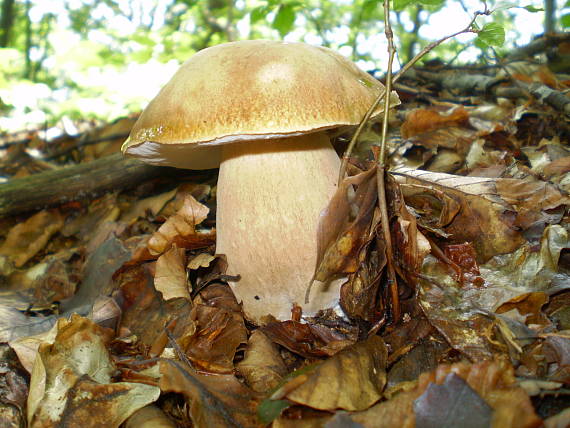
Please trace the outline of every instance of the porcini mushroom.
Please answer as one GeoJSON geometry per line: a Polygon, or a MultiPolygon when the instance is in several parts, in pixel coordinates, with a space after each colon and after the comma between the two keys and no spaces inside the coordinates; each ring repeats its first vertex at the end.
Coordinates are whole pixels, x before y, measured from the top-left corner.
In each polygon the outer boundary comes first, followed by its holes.
{"type": "MultiPolygon", "coordinates": [[[[193,169],[205,169],[219,166],[216,227],[217,231],[216,252],[228,256],[228,274],[241,276],[240,280],[230,284],[247,317],[258,324],[269,313],[278,319],[289,319],[293,304],[301,305],[306,316],[338,303],[339,283],[313,287],[310,304],[304,305],[304,295],[315,269],[317,245],[316,234],[320,213],[336,190],[340,161],[329,140],[329,129],[358,124],[375,99],[384,89],[383,85],[345,58],[329,49],[300,43],[258,40],[227,43],[202,50],[189,59],[144,110],[123,146],[123,152],[150,163],[193,169]]],[[[400,101],[392,93],[393,106],[400,101]]],[[[383,110],[379,106],[375,117],[383,110]]]]}

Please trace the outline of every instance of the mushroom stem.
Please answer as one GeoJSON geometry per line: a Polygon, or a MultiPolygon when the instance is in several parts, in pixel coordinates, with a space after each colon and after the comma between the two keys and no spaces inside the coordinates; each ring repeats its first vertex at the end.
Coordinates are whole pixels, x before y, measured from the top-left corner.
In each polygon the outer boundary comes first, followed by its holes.
{"type": "Polygon", "coordinates": [[[291,309],[294,304],[302,306],[304,315],[311,315],[322,309],[331,307],[338,301],[339,285],[334,283],[328,287],[315,287],[309,305],[303,305],[305,292],[314,272],[317,254],[317,227],[320,213],[326,206],[337,187],[336,183],[340,161],[325,132],[320,132],[297,137],[226,144],[222,149],[222,161],[218,178],[217,235],[216,252],[228,256],[228,274],[241,276],[240,280],[231,284],[238,301],[243,301],[244,312],[251,321],[259,323],[262,317],[268,314],[282,320],[290,319],[291,309]]]}

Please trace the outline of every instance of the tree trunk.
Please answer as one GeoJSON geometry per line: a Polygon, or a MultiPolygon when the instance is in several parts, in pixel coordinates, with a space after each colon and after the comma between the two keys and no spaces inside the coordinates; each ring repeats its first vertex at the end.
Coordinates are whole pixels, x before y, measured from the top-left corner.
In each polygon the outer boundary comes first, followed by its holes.
{"type": "Polygon", "coordinates": [[[11,31],[13,26],[14,16],[14,0],[3,0],[2,4],[0,20],[0,48],[4,48],[10,46],[11,35],[11,31]]]}
{"type": "Polygon", "coordinates": [[[24,77],[30,79],[31,79],[32,70],[31,65],[31,54],[32,32],[32,28],[30,16],[29,17],[31,6],[31,0],[26,0],[25,16],[26,22],[26,27],[25,50],[25,66],[24,77]]]}
{"type": "Polygon", "coordinates": [[[555,19],[556,9],[555,0],[545,0],[544,3],[545,15],[544,26],[545,34],[550,33],[555,33],[555,19]]]}

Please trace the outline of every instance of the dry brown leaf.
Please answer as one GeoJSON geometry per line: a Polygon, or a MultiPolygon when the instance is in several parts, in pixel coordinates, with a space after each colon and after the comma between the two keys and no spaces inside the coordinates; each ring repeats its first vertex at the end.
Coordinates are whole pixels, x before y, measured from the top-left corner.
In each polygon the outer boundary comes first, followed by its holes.
{"type": "Polygon", "coordinates": [[[164,253],[174,242],[181,248],[193,249],[207,247],[215,242],[215,233],[211,231],[203,233],[196,230],[195,226],[199,224],[207,217],[209,210],[205,205],[201,204],[190,194],[186,194],[182,208],[174,215],[170,217],[153,235],[147,244],[151,254],[156,255],[164,253]]]}
{"type": "Polygon", "coordinates": [[[242,313],[219,308],[202,305],[196,305],[191,312],[191,319],[196,325],[196,329],[191,335],[182,337],[178,340],[180,345],[192,363],[199,369],[207,372],[228,374],[234,371],[233,361],[237,347],[247,342],[247,330],[246,330],[242,313]]]}
{"type": "Polygon", "coordinates": [[[208,253],[200,253],[190,260],[187,265],[187,268],[192,270],[196,270],[202,267],[209,267],[211,262],[216,259],[216,256],[212,255],[208,253]]]}
{"type": "Polygon", "coordinates": [[[5,241],[0,248],[0,256],[6,257],[8,261],[18,268],[22,266],[44,248],[50,238],[62,228],[64,224],[64,217],[57,209],[40,211],[22,223],[15,226],[9,231],[5,241]]]}
{"type": "MultiPolygon", "coordinates": [[[[286,394],[286,398],[296,403],[302,404],[316,409],[332,411],[339,409],[354,411],[366,409],[380,399],[386,380],[385,368],[387,355],[387,350],[383,341],[377,336],[373,336],[367,340],[356,344],[343,350],[320,364],[312,371],[306,375],[306,380],[302,384],[286,394]]],[[[294,378],[289,382],[298,382],[298,378],[294,378]]],[[[282,388],[287,390],[287,383],[282,388]]]]}
{"type": "Polygon", "coordinates": [[[143,217],[149,212],[154,216],[156,216],[169,200],[173,199],[176,195],[177,189],[173,189],[173,190],[139,200],[131,206],[129,210],[121,215],[121,221],[128,223],[134,222],[138,217],[143,217]]]}
{"type": "Polygon", "coordinates": [[[343,264],[350,262],[344,257],[360,245],[364,236],[356,234],[354,230],[345,230],[349,224],[350,205],[348,197],[349,188],[355,185],[361,187],[360,196],[353,199],[362,201],[363,196],[368,193],[364,191],[365,187],[375,186],[375,179],[376,172],[375,168],[344,179],[330,201],[326,208],[321,212],[317,232],[317,258],[315,280],[326,281],[330,276],[343,271],[343,264]],[[370,186],[361,186],[367,182],[370,186]]]}
{"type": "Polygon", "coordinates": [[[287,369],[276,345],[272,343],[262,331],[258,329],[253,332],[248,342],[248,346],[245,352],[244,360],[237,364],[238,370],[245,379],[248,385],[256,392],[266,392],[276,387],[286,373],[287,369]]]}
{"type": "Polygon", "coordinates": [[[447,115],[443,115],[434,110],[420,109],[414,110],[409,113],[401,127],[402,137],[407,138],[423,133],[435,130],[440,128],[444,128],[466,124],[469,118],[467,111],[461,106],[454,109],[447,115]]]}
{"type": "Polygon", "coordinates": [[[188,284],[185,266],[185,250],[177,247],[175,243],[168,250],[159,256],[156,263],[154,282],[155,288],[162,293],[165,300],[181,297],[183,298],[190,299],[190,294],[188,288],[188,284]]]}
{"type": "Polygon", "coordinates": [[[69,321],[60,318],[57,325],[58,331],[53,344],[44,344],[40,345],[32,373],[28,403],[28,426],[43,427],[74,426],[91,427],[103,426],[117,427],[136,410],[156,400],[161,392],[157,387],[141,384],[123,382],[111,383],[115,368],[106,347],[113,336],[113,330],[101,328],[88,319],[73,315],[69,321]]]}
{"type": "Polygon", "coordinates": [[[191,309],[189,302],[185,299],[175,299],[165,302],[161,294],[154,287],[149,264],[132,266],[123,269],[115,274],[115,280],[120,286],[123,313],[120,328],[124,330],[126,334],[135,334],[142,344],[151,346],[163,338],[165,328],[173,319],[187,317],[191,309]]]}
{"type": "Polygon", "coordinates": [[[256,415],[256,408],[260,398],[252,391],[247,388],[232,375],[202,375],[197,373],[190,367],[183,368],[179,362],[164,360],[160,364],[160,387],[163,392],[176,392],[182,394],[187,398],[189,405],[189,412],[195,427],[221,428],[234,427],[252,428],[262,426],[256,415]]]}
{"type": "MultiPolygon", "coordinates": [[[[514,370],[510,364],[502,359],[497,361],[486,361],[474,364],[460,363],[449,365],[440,365],[436,370],[420,375],[416,387],[412,390],[400,393],[390,400],[376,405],[369,409],[362,412],[352,414],[351,419],[367,428],[414,428],[416,421],[414,410],[414,401],[423,394],[431,383],[442,385],[448,374],[453,373],[465,381],[493,410],[491,425],[494,428],[532,428],[541,426],[542,421],[537,416],[526,392],[515,383],[514,370]]],[[[445,403],[437,403],[438,406],[445,406],[445,403]]]]}
{"type": "Polygon", "coordinates": [[[420,213],[427,208],[423,205],[431,200],[432,210],[439,219],[443,218],[450,223],[444,224],[443,230],[450,235],[449,243],[472,242],[477,254],[477,261],[483,262],[498,254],[510,253],[520,246],[524,241],[519,231],[514,227],[514,209],[497,194],[496,185],[497,179],[474,177],[463,177],[440,173],[434,173],[418,170],[411,170],[407,168],[397,168],[397,179],[406,183],[402,188],[406,202],[420,213]],[[441,193],[454,200],[455,206],[448,208],[445,199],[440,198],[441,193]],[[418,185],[422,187],[423,197],[418,196],[418,185]],[[442,204],[445,208],[446,214],[437,215],[441,210],[442,204]],[[413,185],[411,189],[413,197],[409,197],[409,185],[413,185]],[[413,201],[423,203],[417,207],[413,201]]]}
{"type": "Polygon", "coordinates": [[[542,221],[550,224],[548,211],[564,205],[570,206],[570,197],[562,192],[555,186],[547,182],[540,181],[531,176],[528,176],[523,179],[498,179],[496,182],[496,188],[498,193],[503,200],[515,207],[517,213],[516,220],[516,224],[524,229],[528,228],[535,223],[542,221]]]}
{"type": "Polygon", "coordinates": [[[148,405],[133,413],[127,420],[124,425],[124,428],[176,428],[176,424],[166,416],[164,412],[154,405],[148,405]]]}
{"type": "Polygon", "coordinates": [[[291,321],[274,322],[262,327],[262,331],[274,342],[279,344],[285,347],[291,351],[307,358],[316,357],[323,357],[333,355],[345,347],[352,345],[354,342],[337,332],[322,326],[290,320],[291,321]]]}

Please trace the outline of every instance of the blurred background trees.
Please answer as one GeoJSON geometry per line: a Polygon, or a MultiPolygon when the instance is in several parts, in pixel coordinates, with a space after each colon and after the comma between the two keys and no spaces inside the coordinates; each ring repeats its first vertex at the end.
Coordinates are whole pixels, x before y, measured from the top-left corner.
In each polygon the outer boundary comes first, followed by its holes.
{"type": "MultiPolygon", "coordinates": [[[[328,46],[355,60],[366,70],[382,70],[385,63],[386,47],[384,36],[382,0],[376,0],[9,0],[0,0],[0,133],[55,121],[62,117],[90,117],[108,120],[140,109],[170,77],[180,64],[195,52],[208,46],[234,40],[262,38],[301,41],[328,46]]],[[[391,21],[395,32],[399,63],[403,64],[429,42],[464,27],[475,11],[483,8],[483,2],[475,0],[394,0],[391,21]]],[[[556,0],[527,0],[523,2],[488,1],[489,8],[497,10],[488,18],[481,18],[479,25],[492,21],[505,28],[506,44],[497,51],[501,54],[545,31],[564,30],[569,24],[570,2],[557,4],[556,0]]],[[[437,58],[446,63],[486,62],[494,61],[495,53],[482,44],[472,44],[473,34],[445,43],[428,56],[427,60],[437,58]]]]}

